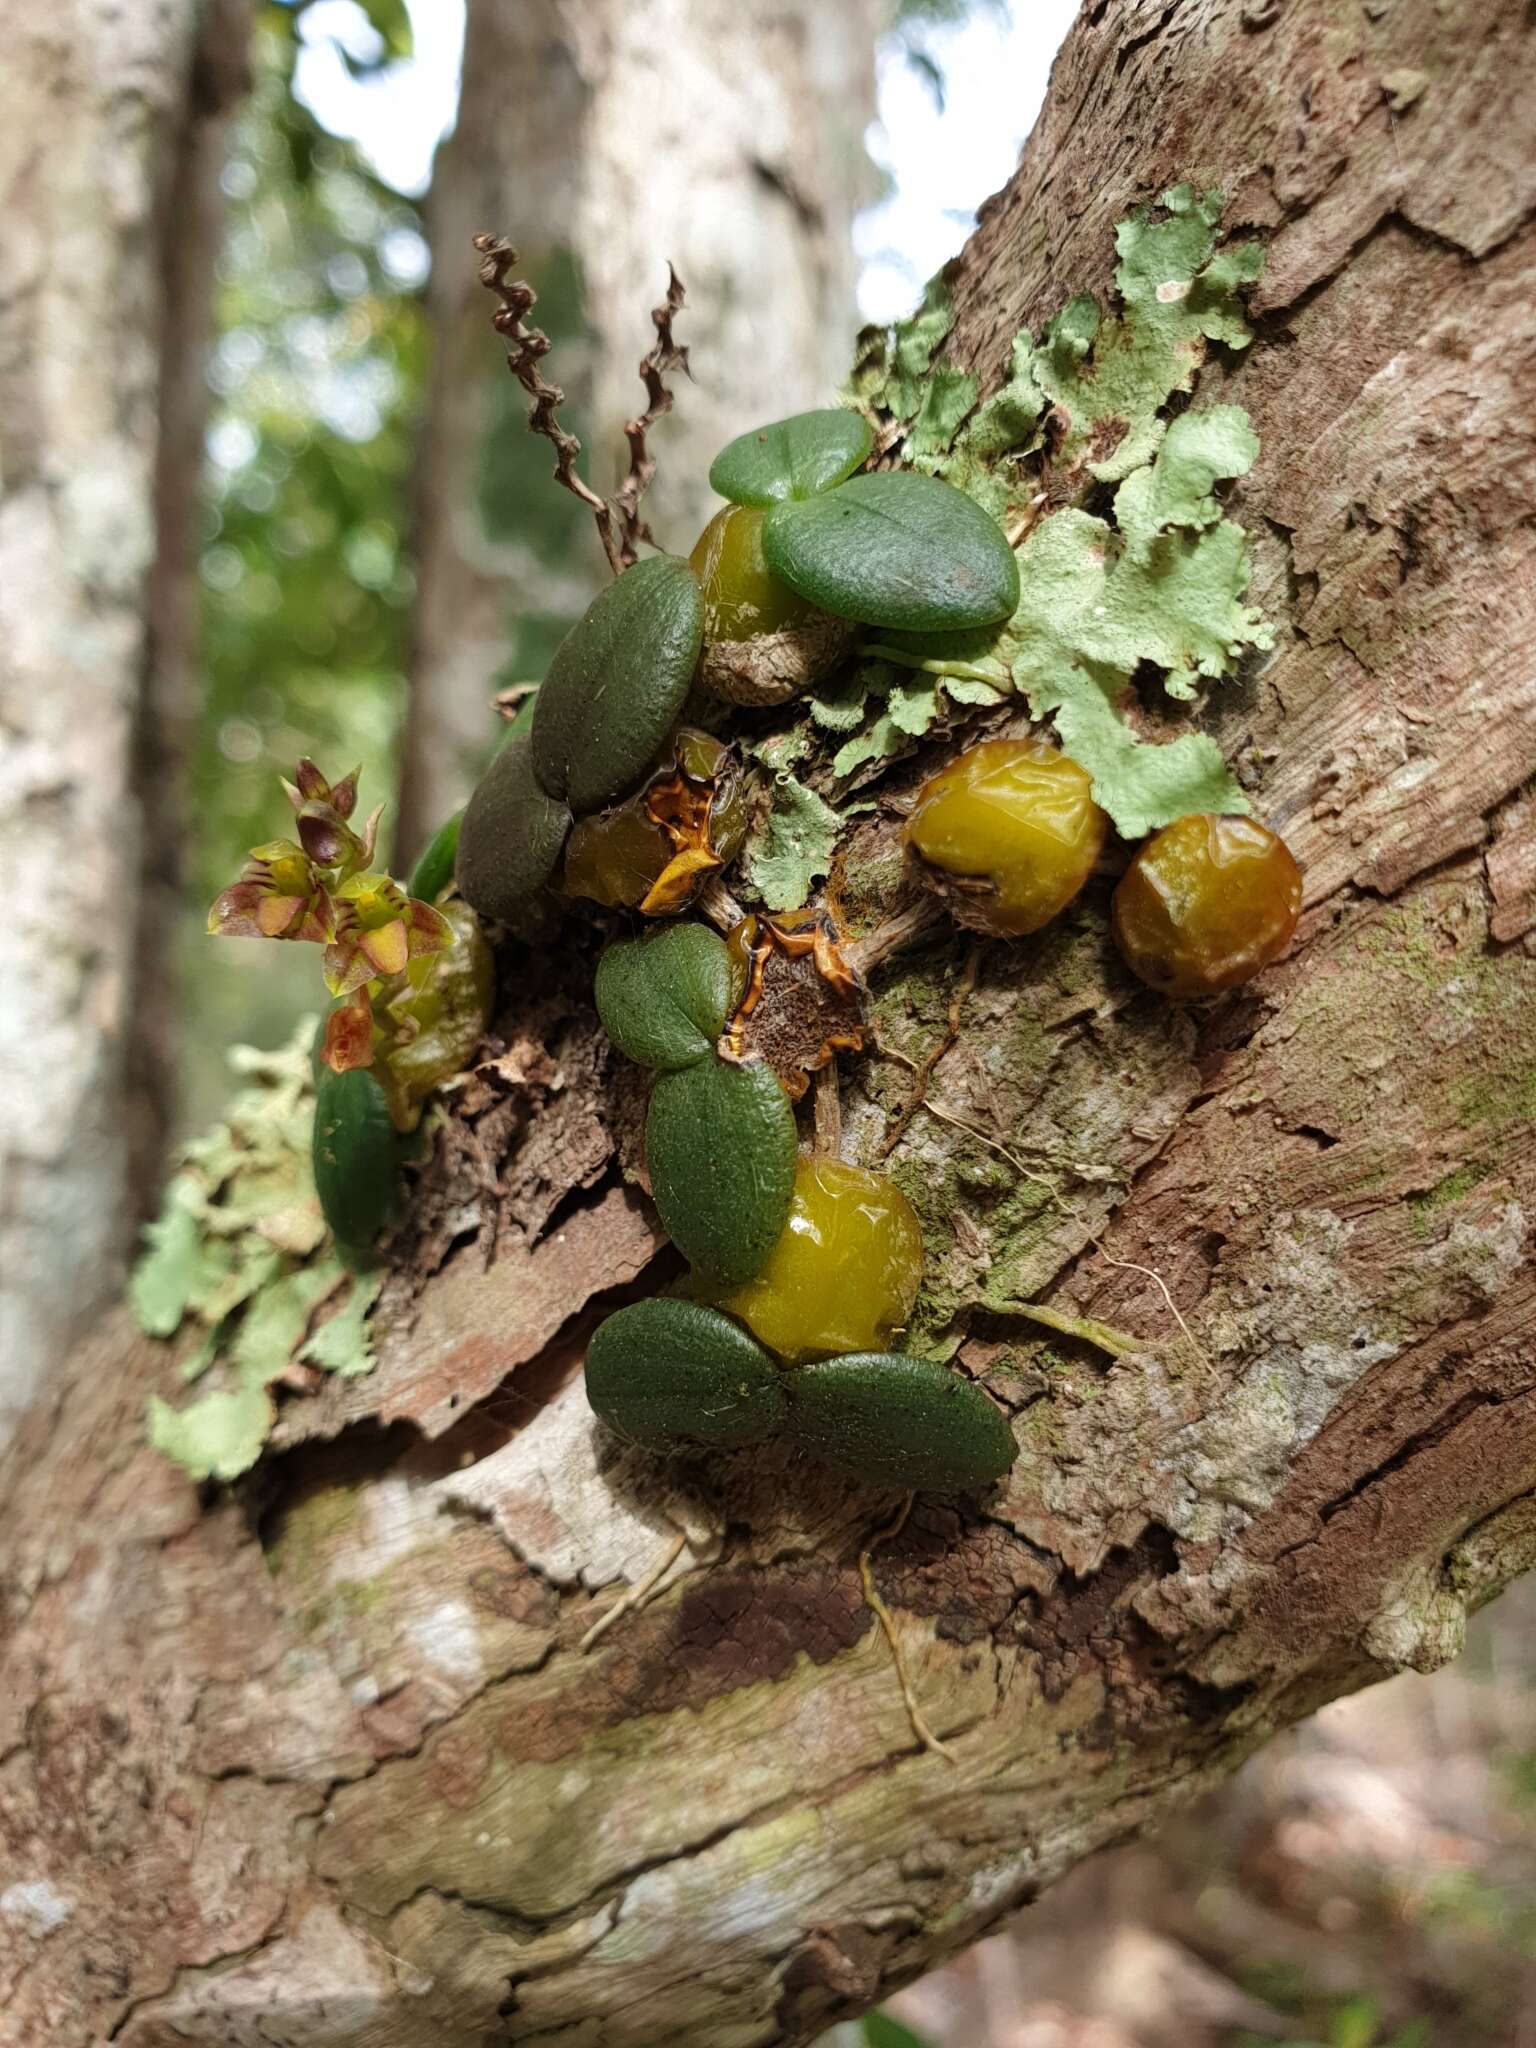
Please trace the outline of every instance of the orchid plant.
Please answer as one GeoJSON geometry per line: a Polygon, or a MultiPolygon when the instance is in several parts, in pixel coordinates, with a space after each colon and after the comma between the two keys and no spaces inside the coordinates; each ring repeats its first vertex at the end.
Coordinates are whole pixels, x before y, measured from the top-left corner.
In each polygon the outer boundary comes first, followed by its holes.
{"type": "Polygon", "coordinates": [[[220,893],[208,914],[210,935],[304,941],[322,945],[325,986],[339,1002],[327,1017],[322,1058],[337,1073],[381,1063],[387,1069],[391,1051],[417,1035],[410,998],[426,990],[455,934],[449,920],[435,907],[411,896],[391,876],[372,867],[382,804],[371,813],[359,834],[350,823],[358,802],[358,770],[332,784],[308,758],[299,761],[295,782],[281,784],[296,815],[296,839],[278,839],[253,849],[237,881],[220,893]]]}

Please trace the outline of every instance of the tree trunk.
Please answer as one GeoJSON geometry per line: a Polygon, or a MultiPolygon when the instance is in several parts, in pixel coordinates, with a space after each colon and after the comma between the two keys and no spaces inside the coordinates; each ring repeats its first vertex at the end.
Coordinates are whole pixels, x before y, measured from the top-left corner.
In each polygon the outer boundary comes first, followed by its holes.
{"type": "Polygon", "coordinates": [[[205,389],[201,363],[217,231],[217,176],[227,109],[243,87],[250,0],[113,10],[78,3],[28,13],[7,35],[0,156],[6,298],[0,309],[0,383],[6,499],[0,514],[0,687],[11,752],[0,845],[10,909],[1,1069],[13,1080],[0,1107],[0,1264],[8,1278],[0,1325],[0,1441],[53,1361],[121,1282],[121,1256],[160,1172],[175,1006],[170,966],[179,823],[176,783],[190,657],[189,578],[205,389]]]}
{"type": "MultiPolygon", "coordinates": [[[[958,264],[951,357],[995,383],[1015,328],[1106,282],[1111,230],[1130,204],[1187,175],[1220,184],[1270,248],[1253,348],[1204,374],[1254,415],[1264,454],[1239,495],[1278,649],[1224,709],[1222,738],[1306,867],[1309,905],[1293,956],[1241,996],[1186,1014],[1134,989],[1094,943],[990,947],[932,1098],[1019,1157],[1073,1162],[1073,1200],[1019,1225],[1020,1182],[988,1187],[963,1130],[917,1118],[896,1162],[946,1195],[925,1211],[929,1300],[948,1292],[965,1363],[1015,1408],[1021,1460],[989,1505],[922,1503],[872,1563],[921,1707],[950,1757],[918,1744],[856,1564],[890,1503],[766,1457],[661,1468],[594,1435],[577,1368],[596,1293],[666,1276],[648,1206],[620,1177],[634,1098],[597,1040],[580,960],[526,970],[498,1025],[508,1049],[475,1083],[498,1137],[494,1263],[446,1250],[466,1211],[447,1215],[421,1292],[386,1292],[378,1371],[289,1404],[253,1486],[205,1502],[141,1444],[144,1391],[175,1385],[175,1358],[109,1323],[26,1431],[0,1512],[12,1618],[0,1766],[11,2039],[151,2048],[560,2041],[612,2048],[746,2048],[805,2041],[973,1940],[1097,1846],[1146,1826],[1329,1697],[1455,1655],[1466,1614],[1536,1558],[1536,1276],[1524,1251],[1536,1180],[1533,901],[1532,466],[1532,30],[1515,2],[1338,10],[1330,0],[1152,0],[1079,18],[1023,163],[958,264]],[[1012,1293],[1139,1333],[1133,1357],[1034,1343],[978,1304],[1005,1259],[1012,1293]],[[659,1571],[653,1598],[582,1651],[587,1630],[659,1571]]],[[[959,946],[877,976],[871,999],[882,1044],[920,1057],[941,1031],[959,946]]],[[[872,1058],[843,1080],[844,1149],[871,1160],[907,1080],[872,1058]]],[[[858,824],[856,880],[877,893],[895,828],[878,813],[858,824]]]]}
{"type": "Polygon", "coordinates": [[[177,958],[185,921],[186,775],[200,699],[197,561],[204,510],[204,438],[209,408],[208,355],[213,333],[215,271],[225,222],[222,186],[230,124],[250,84],[249,52],[257,0],[206,0],[199,12],[187,83],[189,96],[164,206],[159,253],[161,308],[158,426],[152,511],[155,551],[146,600],[147,644],[132,775],[145,822],[139,914],[134,946],[127,1057],[129,1190],[135,1221],[151,1213],[165,1167],[165,1146],[176,1121],[182,1004],[177,958]]]}
{"type": "Polygon", "coordinates": [[[874,111],[874,41],[883,16],[880,0],[829,8],[794,0],[470,0],[458,127],[438,157],[429,206],[434,265],[429,293],[436,353],[416,496],[418,596],[402,774],[400,842],[410,854],[465,797],[486,757],[497,677],[537,676],[554,644],[608,575],[586,514],[549,490],[550,451],[524,433],[525,403],[486,340],[486,299],[468,249],[477,230],[511,234],[555,345],[548,374],[568,392],[565,416],[587,442],[582,469],[598,489],[611,489],[624,469],[623,423],[644,405],[636,367],[652,336],[646,312],[663,297],[670,259],[686,281],[690,305],[678,337],[695,345],[688,399],[653,437],[662,467],[646,511],[664,545],[686,552],[708,515],[707,469],[715,451],[768,403],[780,414],[826,401],[845,371],[854,318],[851,222],[872,178],[861,137],[874,111]]]}

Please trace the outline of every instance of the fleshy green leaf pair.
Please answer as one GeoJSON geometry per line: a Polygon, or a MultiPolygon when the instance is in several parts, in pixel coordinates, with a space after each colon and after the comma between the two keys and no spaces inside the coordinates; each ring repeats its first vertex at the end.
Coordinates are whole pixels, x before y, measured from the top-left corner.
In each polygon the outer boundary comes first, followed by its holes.
{"type": "Polygon", "coordinates": [[[736,437],[717,455],[709,471],[709,485],[719,495],[745,506],[768,507],[787,501],[807,500],[840,484],[864,463],[873,445],[873,432],[864,417],[843,407],[805,412],[736,437]]]}
{"type": "Polygon", "coordinates": [[[535,697],[526,735],[513,738],[498,754],[468,802],[458,833],[455,868],[461,893],[476,910],[517,926],[557,868],[573,819],[593,813],[636,784],[673,727],[693,679],[703,639],[703,597],[698,578],[685,560],[663,554],[635,564],[598,596],[562,642],[535,697]]]}
{"type": "Polygon", "coordinates": [[[972,1381],[934,1361],[897,1354],[848,1354],[785,1371],[743,1326],[718,1309],[659,1296],[624,1308],[606,1320],[594,1335],[586,1361],[586,1389],[594,1413],[621,1437],[650,1449],[746,1447],[784,1432],[806,1453],[873,1486],[946,1492],[984,1488],[1003,1475],[1015,1458],[1015,1445],[1007,1419],[972,1381]]]}
{"type": "Polygon", "coordinates": [[[668,1074],[707,1059],[726,1022],[731,997],[731,968],[727,948],[714,932],[703,925],[687,923],[665,927],[641,938],[609,945],[598,963],[594,995],[603,1027],[618,1050],[637,1063],[668,1074]]]}
{"type": "Polygon", "coordinates": [[[973,500],[937,478],[901,470],[852,475],[872,447],[872,433],[861,417],[846,410],[805,413],[737,438],[718,456],[709,476],[714,489],[742,504],[768,508],[762,530],[763,554],[772,572],[801,596],[835,616],[895,630],[955,630],[992,623],[1008,617],[1018,600],[1018,569],[1003,530],[973,500]]]}
{"type": "Polygon", "coordinates": [[[678,924],[608,947],[597,968],[596,1003],[604,1028],[622,1053],[658,1071],[646,1118],[646,1151],[656,1205],[668,1234],[695,1267],[716,1284],[736,1285],[760,1272],[784,1228],[793,1192],[796,1128],[792,1106],[776,1076],[764,1064],[729,1064],[714,1049],[730,1009],[732,983],[729,954],[719,937],[702,925],[678,924]]]}

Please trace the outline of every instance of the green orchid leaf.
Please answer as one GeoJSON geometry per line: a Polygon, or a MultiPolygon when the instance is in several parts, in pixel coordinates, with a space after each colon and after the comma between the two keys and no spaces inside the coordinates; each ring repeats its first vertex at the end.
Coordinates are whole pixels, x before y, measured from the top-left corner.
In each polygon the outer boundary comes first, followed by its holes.
{"type": "Polygon", "coordinates": [[[1018,566],[1001,528],[971,498],[939,479],[907,470],[860,475],[812,500],[779,504],[767,513],[763,528],[764,554],[774,572],[806,598],[838,616],[897,630],[955,630],[986,625],[1008,617],[1019,600],[1018,566]]]}
{"type": "Polygon", "coordinates": [[[438,828],[412,868],[406,885],[408,896],[433,904],[453,879],[461,825],[465,807],[461,807],[438,828]]]}
{"type": "Polygon", "coordinates": [[[338,1074],[325,1067],[317,1084],[312,1156],[315,1185],[324,1215],[339,1245],[356,1250],[370,1246],[385,1227],[395,1203],[399,1182],[399,1140],[381,1085],[369,1069],[359,1068],[338,1074]]]}
{"type": "Polygon", "coordinates": [[[788,1217],[794,1182],[796,1123],[787,1094],[766,1065],[729,1065],[713,1056],[679,1071],[662,1075],[653,1089],[646,1125],[646,1150],[655,1201],[665,1230],[685,1256],[711,1282],[732,1287],[753,1277],[767,1261],[788,1217]]]}
{"type": "Polygon", "coordinates": [[[530,743],[533,773],[546,794],[581,816],[603,807],[638,782],[674,724],[693,679],[703,640],[704,606],[701,582],[686,560],[662,554],[636,563],[599,594],[559,647],[534,701],[530,743]]]}
{"type": "Polygon", "coordinates": [[[926,2037],[919,2035],[883,2012],[875,2012],[866,2016],[861,2025],[867,2048],[934,2048],[934,2044],[926,2037]]]}
{"type": "Polygon", "coordinates": [[[782,1426],[786,1406],[779,1368],[768,1352],[733,1318],[713,1308],[666,1297],[654,1297],[621,1309],[598,1327],[588,1348],[585,1367],[587,1396],[594,1413],[619,1435],[636,1444],[662,1450],[690,1444],[730,1449],[762,1441],[782,1426]]]}
{"type": "Polygon", "coordinates": [[[842,408],[806,412],[738,436],[716,457],[708,475],[711,488],[723,497],[745,506],[764,507],[783,501],[807,499],[838,484],[853,473],[867,457],[873,444],[872,429],[858,413],[842,408]]]}
{"type": "Polygon", "coordinates": [[[456,877],[461,894],[476,911],[514,925],[526,917],[557,866],[572,822],[569,807],[546,794],[534,774],[530,739],[513,740],[498,753],[471,796],[460,825],[456,855],[456,877]]]}
{"type": "Polygon", "coordinates": [[[519,738],[527,737],[531,732],[536,706],[538,686],[536,682],[527,687],[527,693],[518,705],[512,719],[506,724],[496,740],[497,749],[519,738]]]}
{"type": "Polygon", "coordinates": [[[1015,1460],[1016,1447],[1007,1417],[970,1378],[932,1360],[897,1354],[852,1354],[808,1364],[786,1374],[789,1435],[810,1455],[873,1485],[947,1493],[982,1489],[1001,1477],[1015,1460]]]}
{"type": "Polygon", "coordinates": [[[724,941],[704,925],[688,923],[669,926],[643,937],[617,942],[606,949],[599,962],[596,977],[596,1005],[605,1030],[619,1051],[638,1063],[665,1072],[676,1071],[710,1057],[730,1011],[731,963],[724,941]]]}

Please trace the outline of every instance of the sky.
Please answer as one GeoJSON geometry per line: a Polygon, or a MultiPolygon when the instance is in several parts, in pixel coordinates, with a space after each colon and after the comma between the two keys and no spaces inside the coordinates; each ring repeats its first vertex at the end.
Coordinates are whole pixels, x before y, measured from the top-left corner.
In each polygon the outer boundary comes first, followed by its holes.
{"type": "MultiPolygon", "coordinates": [[[[925,279],[962,246],[981,202],[1006,182],[1043,98],[1052,58],[1077,9],[1077,0],[1003,0],[1003,5],[979,5],[963,23],[927,33],[923,46],[945,76],[944,105],[892,41],[878,59],[878,116],[867,137],[871,156],[891,179],[890,196],[861,216],[855,227],[861,317],[888,322],[910,311],[925,279]]],[[[351,76],[336,46],[343,41],[359,57],[370,54],[377,41],[355,0],[319,0],[305,12],[296,91],[327,129],[356,139],[378,174],[402,192],[417,197],[429,182],[433,150],[454,119],[464,22],[464,0],[408,0],[415,40],[414,56],[361,80],[351,76]]]]}
{"type": "Polygon", "coordinates": [[[1077,11],[1078,0],[1011,0],[1011,5],[977,7],[963,24],[927,35],[923,45],[945,76],[942,110],[930,86],[893,43],[881,50],[877,76],[879,117],[866,138],[870,154],[894,181],[890,199],[864,213],[855,226],[860,312],[867,321],[892,321],[909,312],[925,281],[964,244],[980,203],[1007,182],[1044,97],[1051,61],[1077,11]]]}

